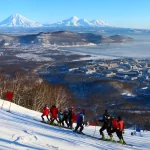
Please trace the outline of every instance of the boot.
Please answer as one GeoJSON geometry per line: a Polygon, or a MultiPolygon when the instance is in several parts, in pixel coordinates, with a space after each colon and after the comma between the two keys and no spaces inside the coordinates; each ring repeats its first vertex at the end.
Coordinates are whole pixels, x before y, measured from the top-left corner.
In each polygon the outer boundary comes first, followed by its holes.
{"type": "Polygon", "coordinates": [[[114,141],[113,136],[110,136],[110,141],[114,142],[112,141],[114,141]]]}
{"type": "Polygon", "coordinates": [[[120,144],[123,144],[124,142],[121,138],[119,141],[120,144]]]}
{"type": "Polygon", "coordinates": [[[101,140],[106,140],[105,136],[102,136],[103,137],[99,139],[101,140]]]}

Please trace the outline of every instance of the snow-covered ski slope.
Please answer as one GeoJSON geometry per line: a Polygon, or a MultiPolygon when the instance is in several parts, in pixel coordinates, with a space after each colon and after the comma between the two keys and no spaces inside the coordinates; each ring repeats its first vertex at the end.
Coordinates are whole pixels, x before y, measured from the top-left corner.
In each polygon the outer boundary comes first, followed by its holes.
{"type": "MultiPolygon", "coordinates": [[[[47,125],[33,119],[40,120],[41,113],[30,110],[19,106],[12,103],[11,108],[11,113],[7,111],[9,107],[9,102],[4,100],[4,105],[3,109],[0,109],[0,150],[83,150],[81,149],[88,150],[132,150],[130,149],[139,150],[150,150],[150,132],[142,132],[142,137],[138,135],[134,136],[131,136],[131,133],[133,130],[126,129],[125,131],[124,138],[127,143],[134,145],[133,147],[110,142],[102,141],[81,135],[75,133],[70,130],[58,127],[47,125]]],[[[91,135],[93,135],[95,127],[85,127],[84,133],[91,135]]],[[[99,127],[96,127],[96,131],[95,136],[99,137],[99,127]]],[[[0,100],[0,107],[2,106],[3,100],[0,100]]],[[[118,138],[114,135],[114,139],[118,140],[118,138]]]]}

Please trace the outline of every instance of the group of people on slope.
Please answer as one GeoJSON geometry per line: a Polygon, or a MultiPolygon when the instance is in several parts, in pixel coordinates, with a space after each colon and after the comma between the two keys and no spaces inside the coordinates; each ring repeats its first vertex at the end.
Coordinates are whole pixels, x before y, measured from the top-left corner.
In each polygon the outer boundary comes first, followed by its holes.
{"type": "MultiPolygon", "coordinates": [[[[77,115],[74,114],[74,112],[73,107],[69,108],[70,109],[66,108],[64,110],[60,109],[58,111],[58,109],[54,104],[49,110],[48,105],[44,105],[46,106],[43,108],[42,120],[45,121],[44,118],[45,115],[50,123],[50,124],[54,124],[55,119],[59,126],[64,126],[64,122],[67,126],[67,127],[72,129],[73,128],[72,123],[76,121],[76,126],[74,130],[74,132],[77,132],[82,133],[82,132],[84,128],[85,121],[84,120],[85,111],[84,109],[77,115]],[[49,116],[50,114],[50,119],[49,119],[48,115],[49,116]],[[79,132],[78,130],[79,128],[79,132]]],[[[109,114],[108,110],[105,110],[105,113],[103,114],[103,118],[101,119],[96,118],[96,120],[97,120],[104,123],[103,124],[99,131],[101,136],[102,136],[101,140],[106,140],[105,136],[103,132],[106,128],[108,134],[110,137],[110,141],[114,141],[112,132],[113,134],[115,131],[118,137],[120,143],[125,144],[125,142],[123,138],[124,122],[119,115],[117,120],[112,116],[109,114]]]]}
{"type": "Polygon", "coordinates": [[[46,116],[50,124],[53,124],[56,119],[57,124],[60,126],[64,126],[64,122],[67,126],[67,127],[72,129],[72,125],[74,121],[76,116],[75,116],[73,108],[74,107],[68,108],[63,109],[65,110],[59,109],[54,105],[49,109],[48,105],[46,104],[44,108],[43,109],[43,113],[41,117],[42,117],[42,121],[45,122],[44,117],[45,116],[46,116]],[[49,117],[50,115],[50,119],[49,117]]]}
{"type": "Polygon", "coordinates": [[[105,113],[103,115],[103,119],[98,120],[97,118],[98,121],[103,122],[103,126],[101,127],[99,131],[100,131],[100,135],[101,135],[103,140],[105,140],[106,139],[104,133],[102,132],[106,129],[108,134],[110,137],[110,141],[113,141],[114,140],[113,137],[112,133],[116,132],[117,136],[118,136],[119,140],[120,143],[125,144],[125,142],[123,138],[124,122],[121,118],[122,117],[118,116],[118,119],[116,119],[112,116],[109,114],[108,110],[105,110],[105,113]]]}

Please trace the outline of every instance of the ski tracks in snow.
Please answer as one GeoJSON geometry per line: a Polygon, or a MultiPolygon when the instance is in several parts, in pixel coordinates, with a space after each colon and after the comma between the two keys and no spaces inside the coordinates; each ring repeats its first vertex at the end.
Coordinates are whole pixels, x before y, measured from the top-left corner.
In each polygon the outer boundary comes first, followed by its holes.
{"type": "Polygon", "coordinates": [[[59,148],[59,147],[48,144],[44,145],[41,145],[39,144],[37,135],[31,130],[22,130],[24,131],[20,132],[17,134],[12,135],[13,142],[17,147],[18,143],[20,144],[24,144],[29,143],[29,142],[33,144],[38,145],[41,147],[44,147],[40,149],[45,150],[49,150],[47,149],[54,150],[64,150],[59,148]]]}
{"type": "Polygon", "coordinates": [[[17,134],[12,135],[12,139],[14,140],[14,143],[28,143],[30,141],[31,142],[35,142],[37,139],[38,141],[38,139],[34,132],[30,130],[23,130],[23,131],[17,134]]]}

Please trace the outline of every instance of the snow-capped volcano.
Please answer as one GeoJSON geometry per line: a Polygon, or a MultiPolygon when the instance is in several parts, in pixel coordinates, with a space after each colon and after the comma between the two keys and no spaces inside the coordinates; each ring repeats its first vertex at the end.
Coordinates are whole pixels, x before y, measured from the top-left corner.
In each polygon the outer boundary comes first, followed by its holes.
{"type": "Polygon", "coordinates": [[[57,26],[61,27],[66,26],[77,27],[81,27],[79,26],[84,27],[91,27],[89,26],[94,27],[100,27],[109,26],[105,23],[104,22],[104,21],[99,20],[95,20],[89,21],[85,19],[79,19],[78,17],[74,16],[68,19],[64,20],[63,20],[59,22],[52,24],[49,25],[52,26],[56,26],[57,28],[57,26]]]}
{"type": "Polygon", "coordinates": [[[93,25],[91,26],[102,26],[100,27],[104,26],[108,26],[104,21],[96,19],[97,20],[93,20],[89,22],[93,25]]]}
{"type": "Polygon", "coordinates": [[[19,14],[14,14],[10,16],[1,22],[0,23],[0,27],[40,27],[43,25],[38,23],[37,23],[28,19],[24,17],[19,14]]]}
{"type": "Polygon", "coordinates": [[[78,22],[80,19],[78,17],[74,16],[68,19],[64,20],[63,20],[53,24],[50,25],[52,26],[79,26],[78,23],[78,22]]]}

